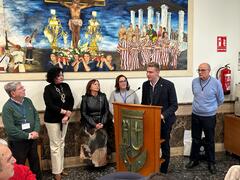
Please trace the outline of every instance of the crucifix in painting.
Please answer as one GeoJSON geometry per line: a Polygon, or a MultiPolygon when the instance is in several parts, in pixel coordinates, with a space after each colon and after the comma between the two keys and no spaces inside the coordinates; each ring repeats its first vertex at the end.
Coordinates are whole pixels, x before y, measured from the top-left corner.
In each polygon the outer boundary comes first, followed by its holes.
{"type": "Polygon", "coordinates": [[[11,53],[15,50],[14,46],[10,46],[9,41],[20,45],[24,54],[23,64],[27,72],[45,72],[54,66],[60,64],[65,72],[122,71],[137,71],[135,72],[146,70],[146,64],[151,61],[159,63],[162,70],[175,70],[174,75],[182,70],[187,73],[191,71],[190,65],[188,59],[188,19],[192,17],[188,15],[188,0],[114,0],[116,1],[105,0],[18,0],[18,5],[12,0],[0,0],[0,45],[5,46],[6,53],[10,58],[7,70],[10,73],[14,72],[15,62],[11,53]],[[33,55],[34,63],[30,63],[26,60],[28,52],[28,45],[26,41],[34,29],[38,29],[38,33],[33,42],[33,55]],[[91,68],[85,68],[83,65],[87,63],[91,68]],[[21,17],[24,13],[24,18],[14,18],[21,17]],[[7,33],[5,37],[5,30],[7,33]]]}
{"type": "Polygon", "coordinates": [[[80,29],[82,25],[82,20],[80,16],[81,14],[81,10],[87,8],[94,6],[104,6],[105,4],[105,0],[89,0],[85,1],[75,0],[70,1],[64,0],[53,1],[51,0],[47,0],[44,2],[55,3],[59,3],[70,10],[71,20],[70,18],[68,24],[70,29],[72,33],[72,46],[73,48],[77,48],[78,47],[78,43],[80,39],[80,29]]]}

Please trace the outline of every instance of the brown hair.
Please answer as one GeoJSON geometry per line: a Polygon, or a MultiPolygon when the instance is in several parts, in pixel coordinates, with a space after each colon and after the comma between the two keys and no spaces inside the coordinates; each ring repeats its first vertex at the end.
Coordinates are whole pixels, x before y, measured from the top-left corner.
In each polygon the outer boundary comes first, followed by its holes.
{"type": "MultiPolygon", "coordinates": [[[[96,79],[93,79],[89,81],[86,87],[86,95],[91,95],[91,90],[90,89],[92,84],[94,84],[97,80],[98,84],[100,82],[96,79]]],[[[99,92],[100,94],[100,89],[99,92]]]]}
{"type": "Polygon", "coordinates": [[[123,77],[126,79],[127,85],[126,89],[129,90],[130,88],[127,78],[127,77],[121,74],[122,75],[120,75],[116,77],[115,86],[116,91],[119,92],[120,90],[119,84],[119,80],[122,76],[123,77]]]}
{"type": "Polygon", "coordinates": [[[147,67],[153,67],[157,70],[159,71],[160,69],[159,64],[155,62],[151,62],[147,64],[147,67]]]}

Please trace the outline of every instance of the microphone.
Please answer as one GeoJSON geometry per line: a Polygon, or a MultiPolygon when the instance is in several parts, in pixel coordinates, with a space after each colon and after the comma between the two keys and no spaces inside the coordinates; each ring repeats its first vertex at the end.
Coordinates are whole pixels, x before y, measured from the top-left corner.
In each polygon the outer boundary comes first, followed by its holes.
{"type": "Polygon", "coordinates": [[[139,87],[130,94],[126,97],[125,101],[126,101],[128,97],[129,97],[137,91],[141,89],[141,87],[139,87]]]}

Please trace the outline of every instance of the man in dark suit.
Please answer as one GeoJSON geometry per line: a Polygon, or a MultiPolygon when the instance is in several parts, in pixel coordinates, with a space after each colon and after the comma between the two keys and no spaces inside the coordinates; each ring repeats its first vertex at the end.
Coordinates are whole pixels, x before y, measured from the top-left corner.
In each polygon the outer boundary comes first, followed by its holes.
{"type": "Polygon", "coordinates": [[[173,123],[176,121],[175,111],[177,110],[178,106],[176,93],[175,88],[173,83],[159,76],[160,69],[158,64],[154,62],[152,62],[147,65],[147,75],[148,81],[144,82],[142,86],[142,103],[140,104],[149,105],[153,105],[162,106],[162,113],[160,118],[162,122],[161,123],[161,138],[165,140],[161,145],[162,155],[161,159],[162,158],[166,160],[165,161],[161,166],[160,171],[163,173],[167,173],[170,157],[170,144],[169,146],[170,135],[173,123]]]}

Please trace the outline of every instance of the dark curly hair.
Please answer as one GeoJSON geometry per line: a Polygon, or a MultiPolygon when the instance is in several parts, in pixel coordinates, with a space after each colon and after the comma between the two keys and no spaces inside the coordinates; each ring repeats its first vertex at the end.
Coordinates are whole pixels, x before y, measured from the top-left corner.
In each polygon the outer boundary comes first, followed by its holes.
{"type": "Polygon", "coordinates": [[[126,89],[129,90],[130,88],[130,86],[128,82],[127,77],[121,74],[122,75],[120,75],[116,77],[115,85],[115,89],[118,93],[120,90],[119,84],[119,80],[122,76],[123,77],[126,79],[127,85],[126,89]]]}
{"type": "MultiPolygon", "coordinates": [[[[94,84],[97,80],[98,84],[100,82],[96,79],[93,79],[89,81],[86,87],[86,95],[91,95],[91,90],[90,89],[92,84],[94,84]]],[[[100,88],[98,93],[101,93],[100,88]]]]}
{"type": "Polygon", "coordinates": [[[54,67],[50,69],[49,69],[46,76],[46,81],[50,83],[53,83],[56,77],[59,76],[60,73],[63,73],[63,69],[58,67],[54,67]]]}

